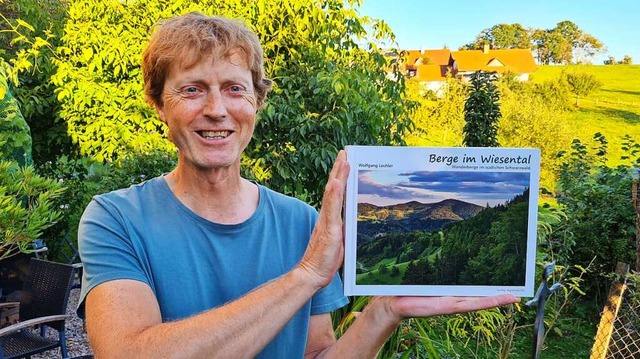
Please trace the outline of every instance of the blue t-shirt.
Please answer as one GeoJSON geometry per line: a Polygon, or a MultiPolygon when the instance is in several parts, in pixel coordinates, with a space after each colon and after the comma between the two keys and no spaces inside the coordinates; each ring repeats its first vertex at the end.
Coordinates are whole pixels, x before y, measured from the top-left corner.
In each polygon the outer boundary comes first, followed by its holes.
{"type": "MultiPolygon", "coordinates": [[[[83,282],[78,313],[83,316],[85,295],[97,285],[114,279],[134,279],[148,284],[158,300],[163,321],[176,320],[194,315],[237,299],[259,286],[291,270],[301,260],[318,217],[315,209],[299,200],[275,192],[263,186],[259,186],[259,204],[254,214],[243,223],[230,225],[217,224],[202,218],[189,209],[176,198],[163,177],[158,177],[139,185],[94,197],[82,217],[79,229],[79,249],[84,268],[83,282]]],[[[258,357],[265,358],[294,358],[303,356],[306,342],[310,315],[326,313],[344,306],[349,301],[343,296],[340,278],[337,274],[331,284],[317,293],[299,311],[258,357]]]]}

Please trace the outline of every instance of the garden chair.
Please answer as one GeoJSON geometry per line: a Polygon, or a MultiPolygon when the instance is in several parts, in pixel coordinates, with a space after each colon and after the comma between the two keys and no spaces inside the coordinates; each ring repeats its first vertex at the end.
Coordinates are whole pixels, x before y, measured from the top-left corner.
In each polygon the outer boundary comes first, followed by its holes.
{"type": "Polygon", "coordinates": [[[48,246],[47,248],[45,244],[43,239],[37,239],[32,241],[33,252],[34,254],[37,259],[42,259],[46,260],[48,258],[46,257],[48,250],[48,246]]]}
{"type": "Polygon", "coordinates": [[[65,331],[65,320],[71,318],[66,313],[70,290],[73,284],[75,268],[70,265],[58,263],[32,258],[29,264],[29,270],[25,280],[19,302],[0,304],[0,308],[19,305],[19,321],[7,327],[0,329],[0,359],[7,358],[20,358],[25,357],[59,347],[63,358],[68,358],[65,331]],[[57,339],[45,336],[45,327],[51,327],[58,332],[57,339]]]}

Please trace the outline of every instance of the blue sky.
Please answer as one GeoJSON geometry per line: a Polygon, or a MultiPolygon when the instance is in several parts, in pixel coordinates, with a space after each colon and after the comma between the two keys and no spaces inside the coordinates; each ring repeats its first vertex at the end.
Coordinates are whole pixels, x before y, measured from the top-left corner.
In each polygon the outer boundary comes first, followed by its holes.
{"type": "Polygon", "coordinates": [[[423,203],[433,203],[452,198],[484,206],[488,203],[492,206],[502,204],[520,194],[530,185],[530,173],[518,172],[500,172],[430,171],[407,172],[386,171],[358,171],[358,203],[368,203],[380,206],[409,202],[414,200],[423,203]]]}
{"type": "Polygon", "coordinates": [[[601,40],[608,49],[608,54],[594,59],[593,64],[599,64],[610,55],[620,60],[626,55],[631,55],[634,64],[640,64],[640,0],[530,0],[526,1],[508,0],[451,0],[447,1],[413,0],[364,0],[359,14],[384,20],[392,28],[400,49],[438,49],[446,45],[453,50],[472,41],[484,29],[500,23],[520,23],[524,28],[553,29],[558,22],[566,20],[572,21],[582,30],[601,40]]]}

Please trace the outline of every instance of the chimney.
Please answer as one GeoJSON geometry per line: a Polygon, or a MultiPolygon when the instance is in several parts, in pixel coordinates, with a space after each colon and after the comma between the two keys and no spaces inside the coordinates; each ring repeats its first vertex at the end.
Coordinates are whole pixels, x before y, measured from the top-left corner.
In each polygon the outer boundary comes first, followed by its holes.
{"type": "Polygon", "coordinates": [[[486,43],[484,44],[483,53],[486,54],[489,52],[490,48],[490,44],[486,43]]]}

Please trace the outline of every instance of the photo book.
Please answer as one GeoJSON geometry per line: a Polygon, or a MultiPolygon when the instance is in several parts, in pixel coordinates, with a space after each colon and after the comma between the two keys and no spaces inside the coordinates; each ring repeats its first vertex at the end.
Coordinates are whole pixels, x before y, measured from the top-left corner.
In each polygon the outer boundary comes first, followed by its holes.
{"type": "Polygon", "coordinates": [[[508,293],[521,297],[532,297],[534,293],[537,215],[540,163],[540,150],[526,148],[423,147],[347,146],[347,159],[351,168],[347,185],[345,204],[345,258],[343,278],[345,295],[468,296],[486,296],[508,293]]]}

